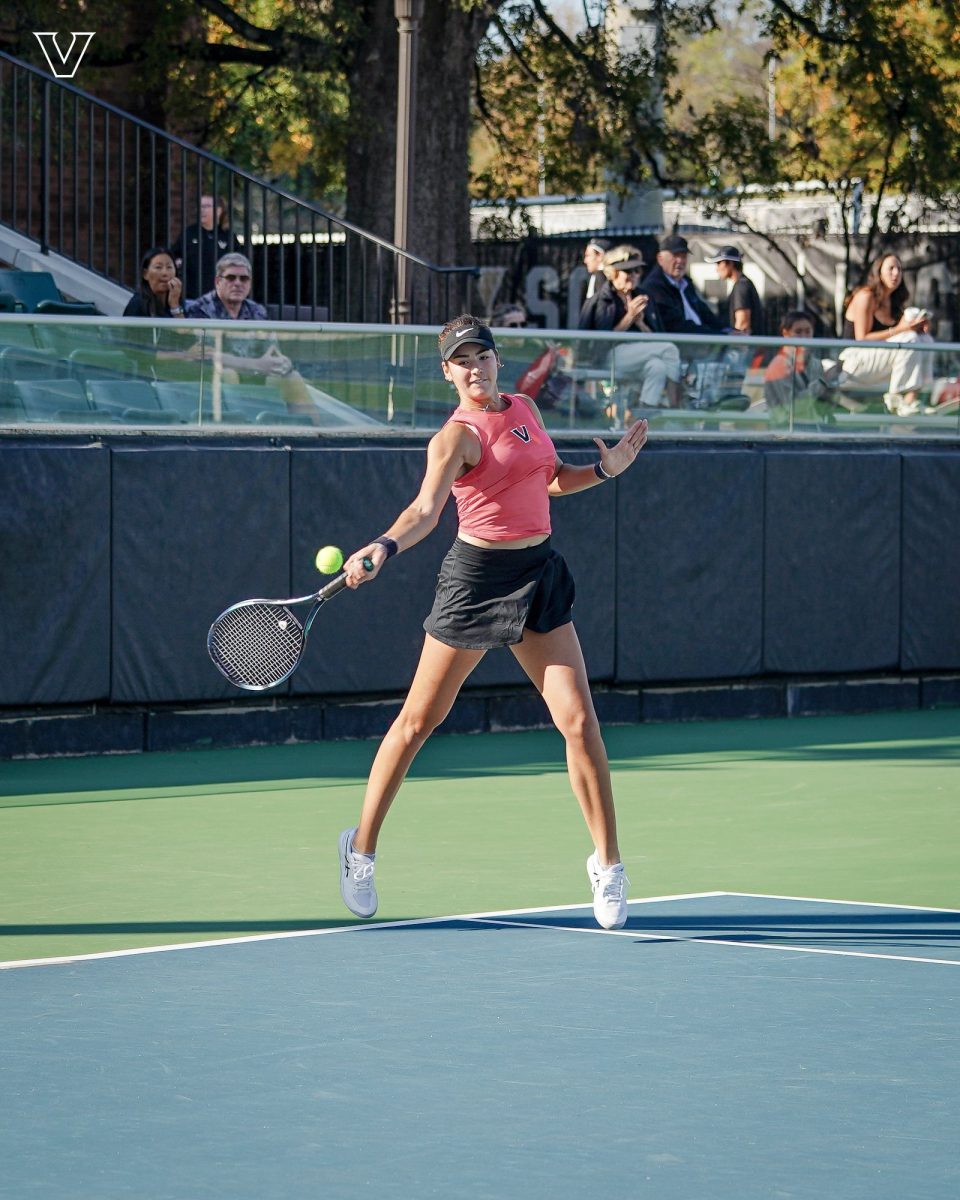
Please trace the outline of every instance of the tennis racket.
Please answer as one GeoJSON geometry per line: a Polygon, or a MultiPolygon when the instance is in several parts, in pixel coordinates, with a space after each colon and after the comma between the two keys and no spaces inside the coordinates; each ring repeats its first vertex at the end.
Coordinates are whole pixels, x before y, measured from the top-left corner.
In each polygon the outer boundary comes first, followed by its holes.
{"type": "MultiPolygon", "coordinates": [[[[250,599],[231,606],[218,616],[209,629],[207,640],[208,653],[215,666],[235,686],[251,691],[259,692],[278,685],[290,677],[300,663],[312,624],[321,606],[347,586],[344,572],[316,592],[310,595],[282,600],[250,599]],[[292,610],[292,605],[313,605],[302,621],[292,610]]],[[[363,565],[367,571],[373,570],[373,561],[364,558],[363,565]]]]}

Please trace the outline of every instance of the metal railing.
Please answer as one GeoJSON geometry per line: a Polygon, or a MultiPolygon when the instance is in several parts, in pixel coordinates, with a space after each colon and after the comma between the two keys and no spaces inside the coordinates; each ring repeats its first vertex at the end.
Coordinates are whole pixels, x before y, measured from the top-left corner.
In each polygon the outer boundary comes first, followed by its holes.
{"type": "MultiPolygon", "coordinates": [[[[221,241],[249,256],[255,268],[254,296],[276,317],[345,322],[390,322],[406,312],[409,321],[431,324],[469,307],[476,267],[434,265],[225,161],[0,51],[0,223],[38,243],[42,253],[55,252],[112,281],[132,289],[138,285],[142,252],[153,246],[172,246],[185,230],[201,225],[201,196],[214,196],[222,202],[221,241]],[[398,296],[398,263],[405,262],[408,297],[398,296]]],[[[185,270],[197,280],[209,269],[201,238],[192,250],[185,241],[185,270]]]]}
{"type": "MultiPolygon", "coordinates": [[[[458,401],[440,369],[436,325],[336,324],[69,317],[0,313],[0,434],[2,438],[94,426],[127,434],[149,431],[261,434],[266,430],[360,434],[366,439],[432,433],[443,425],[458,401]]],[[[654,435],[750,442],[766,439],[960,441],[960,343],[887,344],[878,351],[889,358],[889,378],[860,379],[842,367],[859,344],[833,340],[674,336],[498,329],[499,387],[505,393],[524,392],[534,399],[551,436],[567,439],[616,438],[631,421],[644,417],[654,435]],[[895,396],[889,389],[895,379],[911,389],[895,396]]]]}

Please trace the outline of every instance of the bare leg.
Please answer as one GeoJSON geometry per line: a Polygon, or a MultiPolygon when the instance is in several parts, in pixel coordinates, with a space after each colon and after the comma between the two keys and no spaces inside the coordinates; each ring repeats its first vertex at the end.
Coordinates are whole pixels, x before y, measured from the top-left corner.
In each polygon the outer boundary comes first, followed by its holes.
{"type": "Polygon", "coordinates": [[[510,647],[517,660],[545,700],[555,725],[565,739],[568,770],[572,788],[579,803],[602,866],[610,866],[620,862],[611,780],[606,752],[591,695],[580,644],[573,623],[568,623],[543,635],[527,630],[521,644],[510,647]]]}
{"type": "Polygon", "coordinates": [[[453,649],[427,634],[417,669],[403,706],[377,751],[367,784],[360,821],[353,842],[354,849],[364,854],[374,854],[380,828],[414,758],[429,736],[448,714],[465,680],[484,656],[485,650],[453,649]]]}

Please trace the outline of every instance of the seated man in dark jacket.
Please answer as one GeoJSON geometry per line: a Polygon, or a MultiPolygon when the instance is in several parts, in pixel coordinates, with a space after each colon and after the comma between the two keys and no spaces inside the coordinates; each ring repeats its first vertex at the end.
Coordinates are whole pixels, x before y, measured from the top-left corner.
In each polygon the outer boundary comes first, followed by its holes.
{"type": "Polygon", "coordinates": [[[696,290],[686,274],[690,249],[685,239],[678,235],[670,235],[661,241],[656,264],[642,280],[641,289],[655,302],[665,331],[669,333],[713,334],[730,332],[726,322],[717,316],[696,290]]]}
{"type": "Polygon", "coordinates": [[[604,254],[602,269],[605,281],[596,294],[585,302],[580,314],[579,328],[625,334],[623,342],[613,345],[610,360],[615,384],[637,382],[640,386],[640,404],[644,407],[674,406],[680,402],[680,357],[677,348],[669,341],[648,339],[637,335],[663,333],[663,326],[655,303],[636,284],[644,264],[641,251],[632,245],[618,245],[604,254]]]}

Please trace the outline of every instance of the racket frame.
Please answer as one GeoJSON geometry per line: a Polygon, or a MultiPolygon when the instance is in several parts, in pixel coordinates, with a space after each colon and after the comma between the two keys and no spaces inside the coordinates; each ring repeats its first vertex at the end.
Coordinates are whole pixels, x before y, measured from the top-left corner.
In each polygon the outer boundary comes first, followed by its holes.
{"type": "MultiPolygon", "coordinates": [[[[232,685],[253,692],[262,692],[277,687],[289,679],[301,662],[310,630],[318,612],[326,602],[346,588],[346,573],[342,572],[316,592],[303,596],[283,599],[253,598],[238,602],[225,609],[212,623],[207,634],[207,650],[213,664],[232,685]],[[287,610],[291,606],[312,602],[313,606],[303,621],[293,611],[288,614],[302,628],[303,638],[299,652],[291,666],[281,677],[266,684],[249,684],[230,677],[224,670],[214,653],[212,644],[215,630],[223,619],[236,610],[259,605],[267,605],[287,610]]],[[[373,562],[366,557],[362,562],[367,571],[373,571],[373,562]]]]}

